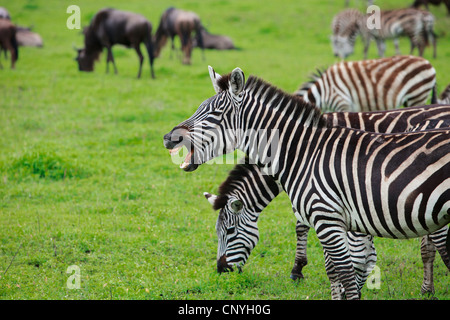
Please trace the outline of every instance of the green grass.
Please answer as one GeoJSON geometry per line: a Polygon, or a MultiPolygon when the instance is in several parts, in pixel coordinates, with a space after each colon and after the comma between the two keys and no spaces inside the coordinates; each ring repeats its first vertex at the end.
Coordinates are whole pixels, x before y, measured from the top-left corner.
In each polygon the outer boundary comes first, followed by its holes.
{"type": "MultiPolygon", "coordinates": [[[[8,8],[15,22],[21,25],[33,24],[44,40],[44,48],[21,48],[15,71],[1,57],[4,67],[0,75],[0,299],[330,299],[329,283],[324,270],[322,250],[313,231],[309,236],[308,250],[309,264],[304,270],[305,280],[293,283],[289,278],[295,251],[295,222],[287,195],[280,195],[263,213],[259,222],[261,238],[242,273],[217,274],[215,270],[217,241],[214,227],[217,215],[201,194],[205,191],[215,192],[233,165],[204,165],[193,173],[182,172],[172,161],[161,139],[172,127],[192,114],[200,103],[213,94],[207,68],[209,64],[223,75],[239,65],[247,75],[255,74],[292,93],[316,68],[330,65],[337,61],[332,54],[329,39],[331,18],[344,6],[344,1],[292,1],[272,2],[227,0],[217,1],[111,1],[107,2],[77,1],[81,9],[82,25],[87,24],[95,12],[106,5],[143,14],[157,27],[161,13],[170,5],[196,11],[210,31],[229,35],[242,50],[225,52],[206,51],[204,62],[198,49],[194,51],[191,66],[182,65],[177,58],[170,59],[167,46],[155,63],[156,80],[152,80],[146,58],[142,79],[136,81],[138,63],[134,51],[119,47],[113,49],[119,74],[105,74],[105,55],[101,57],[93,73],[79,73],[72,45],[82,46],[82,37],[77,30],[68,30],[66,26],[68,1],[19,0],[0,3],[8,8]],[[81,289],[69,289],[66,284],[70,276],[66,271],[72,264],[80,267],[81,289]]],[[[363,299],[421,299],[420,290],[422,271],[418,239],[399,241],[375,239],[382,282],[379,290],[363,289],[363,299]]],[[[432,49],[424,52],[437,70],[438,92],[450,82],[449,20],[443,8],[430,7],[437,18],[438,59],[431,59],[432,49]]],[[[435,265],[436,299],[450,299],[448,270],[438,256],[435,265]]],[[[359,42],[353,59],[362,59],[362,48],[359,42]]],[[[401,43],[402,52],[408,53],[410,43],[403,39],[401,43]]],[[[388,0],[376,2],[384,8],[394,8],[388,0]]],[[[410,1],[396,1],[396,7],[409,5],[410,1]]],[[[395,53],[392,43],[388,43],[387,55],[395,53]]],[[[372,44],[369,57],[376,58],[376,49],[372,44]]],[[[364,1],[352,1],[362,8],[364,1]]]]}

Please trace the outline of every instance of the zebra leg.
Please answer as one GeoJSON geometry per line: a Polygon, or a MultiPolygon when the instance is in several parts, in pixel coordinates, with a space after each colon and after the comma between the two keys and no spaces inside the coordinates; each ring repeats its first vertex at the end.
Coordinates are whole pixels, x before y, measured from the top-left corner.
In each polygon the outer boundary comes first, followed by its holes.
{"type": "Polygon", "coordinates": [[[377,256],[375,248],[373,242],[373,237],[369,235],[353,232],[348,232],[348,240],[350,253],[352,261],[356,276],[356,280],[358,288],[358,292],[360,292],[366,281],[369,275],[372,271],[376,264],[377,256]]]}
{"type": "Polygon", "coordinates": [[[384,40],[382,39],[376,39],[376,41],[378,52],[379,57],[384,57],[385,49],[386,51],[386,45],[384,40]]]}
{"type": "Polygon", "coordinates": [[[334,279],[329,277],[335,270],[337,277],[344,287],[346,298],[350,300],[355,299],[359,299],[360,297],[357,286],[355,273],[349,252],[346,230],[341,226],[334,224],[330,224],[331,220],[322,224],[319,220],[315,227],[318,238],[322,245],[325,255],[329,257],[331,262],[334,267],[334,270],[326,270],[331,283],[334,279]]]}
{"type": "Polygon", "coordinates": [[[450,227],[446,226],[430,235],[429,236],[431,240],[435,246],[442,259],[444,263],[450,272],[450,255],[446,247],[446,241],[448,241],[448,237],[447,232],[448,232],[450,227]]]}
{"type": "Polygon", "coordinates": [[[433,263],[435,258],[436,248],[428,235],[423,237],[422,236],[421,247],[421,255],[424,267],[423,282],[421,288],[421,294],[429,293],[434,294],[433,271],[433,263]]]}
{"type": "Polygon", "coordinates": [[[297,243],[294,265],[291,272],[290,278],[294,280],[305,278],[302,273],[302,268],[307,265],[307,256],[306,252],[307,246],[307,238],[309,227],[301,223],[302,222],[297,221],[296,227],[297,243]]]}
{"type": "Polygon", "coordinates": [[[325,267],[327,274],[331,284],[331,294],[332,300],[340,300],[344,299],[344,290],[342,285],[339,280],[333,264],[330,259],[327,253],[325,252],[324,251],[325,263],[325,267]]]}
{"type": "Polygon", "coordinates": [[[399,40],[398,38],[394,38],[393,40],[396,52],[396,55],[400,55],[401,54],[399,48],[399,40]]]}

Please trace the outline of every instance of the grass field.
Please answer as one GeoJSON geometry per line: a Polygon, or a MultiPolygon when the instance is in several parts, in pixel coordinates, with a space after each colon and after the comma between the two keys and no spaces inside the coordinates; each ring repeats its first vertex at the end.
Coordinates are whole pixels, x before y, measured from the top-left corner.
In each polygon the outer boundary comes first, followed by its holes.
{"type": "MultiPolygon", "coordinates": [[[[330,299],[329,282],[325,273],[322,251],[314,232],[310,232],[308,245],[309,265],[304,269],[305,279],[296,283],[289,279],[295,248],[295,220],[286,194],[273,201],[260,217],[260,242],[253,252],[242,273],[217,274],[215,270],[217,240],[214,227],[217,215],[201,194],[206,191],[215,193],[233,165],[204,165],[193,173],[185,173],[174,165],[161,139],[172,127],[192,114],[203,100],[214,95],[206,66],[210,65],[223,75],[239,65],[247,75],[255,74],[291,93],[317,68],[325,67],[337,61],[332,54],[329,38],[332,16],[344,7],[344,0],[288,1],[227,0],[119,1],[88,1],[0,0],[0,6],[7,7],[17,25],[33,25],[44,39],[44,48],[21,48],[16,70],[9,70],[9,63],[1,57],[4,68],[0,75],[0,299],[330,299]],[[106,74],[105,54],[101,58],[92,74],[78,72],[72,45],[82,47],[83,39],[79,30],[68,30],[66,7],[76,3],[81,9],[82,26],[88,24],[95,12],[106,6],[142,13],[157,27],[161,13],[170,5],[196,11],[211,32],[229,35],[241,50],[224,52],[206,51],[204,61],[198,49],[193,52],[192,66],[182,65],[177,58],[169,59],[169,45],[155,62],[156,79],[152,80],[146,56],[142,79],[136,80],[138,61],[134,51],[117,46],[113,49],[119,74],[106,74]],[[77,266],[81,280],[78,289],[70,289],[72,272],[66,272],[70,266],[77,266]]],[[[422,266],[420,255],[420,239],[397,241],[376,238],[375,243],[381,275],[381,287],[377,290],[363,289],[362,299],[421,299],[422,266]]],[[[430,47],[424,53],[437,70],[438,92],[450,82],[450,21],[443,6],[430,8],[437,18],[438,58],[433,60],[430,47]]],[[[450,280],[447,269],[437,255],[435,265],[435,298],[449,299],[450,280]]],[[[382,9],[405,7],[413,1],[377,1],[382,9]]],[[[353,59],[362,59],[362,47],[359,41],[353,59]]],[[[363,10],[365,1],[351,0],[350,4],[363,10]]],[[[402,53],[409,52],[409,42],[400,40],[402,53]]],[[[373,43],[368,57],[376,58],[376,49],[373,43]]],[[[394,54],[393,44],[389,41],[387,55],[394,54]]]]}

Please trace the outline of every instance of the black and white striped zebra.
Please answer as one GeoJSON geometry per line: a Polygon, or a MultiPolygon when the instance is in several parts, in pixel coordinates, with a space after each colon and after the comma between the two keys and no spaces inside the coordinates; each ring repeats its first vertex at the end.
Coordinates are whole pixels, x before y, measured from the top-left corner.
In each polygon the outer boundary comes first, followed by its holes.
{"type": "Polygon", "coordinates": [[[349,62],[340,62],[313,76],[312,81],[305,83],[295,94],[301,96],[305,101],[313,103],[325,112],[342,111],[351,111],[355,112],[366,111],[376,111],[397,108],[401,106],[407,107],[425,105],[431,93],[434,93],[434,88],[436,81],[436,72],[432,65],[424,58],[412,56],[395,56],[395,57],[349,62]]]}
{"type": "Polygon", "coordinates": [[[419,56],[423,56],[423,53],[426,46],[431,43],[434,49],[432,57],[436,57],[436,36],[434,32],[435,17],[429,12],[412,8],[401,9],[384,11],[379,11],[379,26],[372,26],[373,14],[364,14],[355,9],[348,9],[339,13],[333,18],[332,25],[332,45],[334,54],[344,59],[354,52],[355,41],[358,35],[361,35],[364,45],[364,59],[366,59],[370,43],[372,39],[376,42],[379,56],[383,57],[386,49],[385,40],[393,38],[397,56],[400,54],[398,38],[401,36],[407,36],[410,40],[411,46],[410,55],[417,46],[419,52],[419,56]]]}
{"type": "Polygon", "coordinates": [[[246,81],[242,69],[236,68],[229,75],[220,77],[210,67],[210,73],[214,88],[220,89],[216,95],[204,101],[190,118],[180,124],[164,136],[164,146],[170,150],[186,145],[188,153],[180,167],[185,171],[193,171],[200,165],[213,158],[239,149],[249,156],[250,161],[259,165],[264,172],[280,182],[291,201],[298,220],[314,228],[321,243],[334,268],[333,272],[327,271],[328,276],[337,275],[336,281],[342,282],[347,299],[359,299],[355,274],[348,249],[347,231],[354,231],[381,237],[396,238],[420,237],[434,232],[450,223],[450,130],[427,130],[419,132],[395,134],[381,134],[341,127],[328,127],[318,108],[282,91],[253,75],[246,81]],[[250,136],[256,131],[262,132],[267,139],[263,145],[250,136]]]}
{"type": "MultiPolygon", "coordinates": [[[[256,165],[238,165],[230,172],[229,177],[220,185],[218,197],[205,192],[206,197],[216,210],[220,210],[216,226],[218,241],[217,268],[219,272],[245,264],[251,252],[256,245],[259,238],[257,223],[260,213],[283,189],[271,178],[261,172],[256,165]]],[[[338,126],[351,126],[356,129],[367,128],[381,132],[402,132],[409,131],[415,128],[420,129],[438,128],[444,126],[450,127],[450,105],[433,105],[421,107],[415,107],[403,110],[394,110],[383,112],[351,113],[333,113],[323,114],[328,124],[338,126]],[[423,125],[432,126],[423,128],[423,125]]],[[[348,237],[350,253],[357,277],[358,289],[362,288],[376,261],[376,254],[371,237],[355,233],[349,232],[348,237]]],[[[433,274],[433,265],[436,249],[440,254],[443,260],[450,271],[450,259],[445,247],[447,228],[445,227],[432,234],[422,238],[421,252],[424,263],[424,277],[421,291],[434,293],[433,274]]],[[[298,222],[296,226],[297,242],[294,265],[291,272],[291,279],[303,278],[302,269],[307,263],[306,246],[309,227],[298,222]]],[[[339,286],[334,284],[335,291],[332,295],[337,297],[340,293],[339,286]]]]}
{"type": "MultiPolygon", "coordinates": [[[[257,224],[260,213],[277,195],[283,191],[280,186],[270,177],[262,173],[258,166],[250,164],[238,164],[230,173],[228,177],[220,186],[218,196],[207,193],[203,193],[215,210],[220,210],[216,225],[216,230],[218,238],[217,267],[218,272],[233,271],[233,268],[241,269],[259,240],[259,232],[257,224]]],[[[357,284],[359,293],[376,262],[376,253],[371,236],[348,231],[348,239],[352,262],[356,272],[357,284]]],[[[342,287],[339,282],[331,282],[332,295],[333,299],[341,299],[342,287]]],[[[297,252],[304,252],[306,257],[306,238],[297,243],[297,252]]],[[[333,269],[329,257],[325,257],[325,262],[329,271],[333,269]]],[[[302,233],[303,237],[307,235],[309,228],[305,226],[302,233]]]]}

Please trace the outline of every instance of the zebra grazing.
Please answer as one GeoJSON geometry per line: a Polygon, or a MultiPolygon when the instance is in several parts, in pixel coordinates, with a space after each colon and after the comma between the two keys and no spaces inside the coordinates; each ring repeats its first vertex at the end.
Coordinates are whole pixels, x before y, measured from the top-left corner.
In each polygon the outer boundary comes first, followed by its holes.
{"type": "MultiPolygon", "coordinates": [[[[259,240],[259,234],[257,223],[260,213],[282,190],[274,180],[261,172],[258,167],[247,163],[236,166],[219,188],[219,196],[203,193],[215,210],[220,210],[216,228],[219,241],[217,259],[217,270],[221,272],[228,270],[233,270],[233,266],[240,268],[246,261],[259,240]]],[[[323,114],[328,124],[336,126],[348,126],[357,129],[367,128],[373,131],[389,133],[409,131],[426,123],[434,125],[426,129],[450,126],[450,105],[432,105],[421,107],[415,107],[403,110],[393,110],[382,112],[356,113],[329,113],[323,114]]],[[[371,236],[348,232],[350,254],[357,277],[358,289],[362,288],[376,261],[376,253],[371,236]]],[[[421,252],[424,265],[424,275],[422,287],[422,293],[429,292],[434,293],[433,274],[433,265],[436,249],[440,254],[443,260],[450,271],[450,258],[445,248],[447,227],[422,238],[421,252]]],[[[303,278],[302,270],[307,264],[306,246],[309,227],[298,222],[296,226],[297,242],[294,265],[291,272],[291,279],[303,278]]],[[[341,291],[337,284],[332,284],[333,291],[332,295],[337,297],[341,291]]]]}
{"type": "Polygon", "coordinates": [[[329,258],[334,270],[326,269],[331,282],[337,280],[342,284],[348,299],[359,299],[355,274],[348,248],[347,231],[353,231],[375,236],[393,238],[407,238],[420,237],[434,232],[450,223],[450,130],[428,130],[417,132],[390,134],[373,133],[349,128],[328,126],[319,108],[281,90],[252,75],[246,82],[242,69],[236,68],[228,75],[221,77],[210,67],[210,73],[214,88],[218,89],[217,94],[203,102],[192,116],[175,127],[164,138],[164,146],[172,152],[183,145],[189,151],[180,167],[185,171],[194,171],[200,165],[213,158],[238,149],[248,155],[251,162],[259,165],[264,172],[280,183],[290,199],[298,220],[314,229],[325,253],[329,258]],[[257,139],[258,134],[263,135],[265,139],[257,139]]]}
{"type": "Polygon", "coordinates": [[[419,52],[419,56],[423,56],[424,49],[430,42],[433,46],[433,57],[436,58],[436,36],[434,32],[434,27],[435,17],[429,12],[412,8],[407,8],[380,12],[380,26],[371,26],[373,18],[372,14],[365,15],[354,9],[348,9],[339,13],[333,18],[332,25],[332,43],[334,55],[344,59],[348,56],[353,53],[356,37],[361,34],[364,45],[364,59],[366,59],[371,39],[376,41],[379,56],[383,58],[386,48],[385,39],[393,39],[397,55],[400,55],[398,39],[401,36],[407,36],[410,40],[411,46],[410,55],[417,46],[419,52]]]}
{"type": "Polygon", "coordinates": [[[428,61],[420,57],[410,56],[393,56],[395,57],[349,62],[341,62],[333,65],[324,71],[314,76],[312,80],[302,85],[294,94],[301,96],[305,101],[313,103],[325,112],[330,111],[374,111],[392,109],[402,106],[408,107],[412,106],[425,105],[431,92],[433,93],[432,102],[434,104],[434,88],[436,81],[436,71],[428,61]]]}
{"type": "MultiPolygon", "coordinates": [[[[215,210],[220,210],[216,225],[218,240],[217,267],[218,272],[233,271],[233,267],[240,269],[245,263],[259,239],[259,233],[257,223],[260,213],[282,190],[278,184],[270,177],[262,173],[258,166],[249,163],[236,165],[227,178],[219,188],[219,197],[205,192],[204,194],[215,210]]],[[[352,262],[356,272],[357,282],[359,293],[376,262],[376,253],[371,236],[348,231],[349,249],[351,253],[352,262]]],[[[333,280],[331,286],[332,290],[332,296],[336,299],[341,299],[342,288],[339,282],[333,282],[338,280],[333,280]]],[[[297,244],[297,253],[304,250],[306,260],[306,239],[297,244]]],[[[326,255],[325,264],[331,269],[331,262],[326,255]]],[[[309,228],[305,226],[304,231],[302,235],[306,238],[309,228]]]]}

